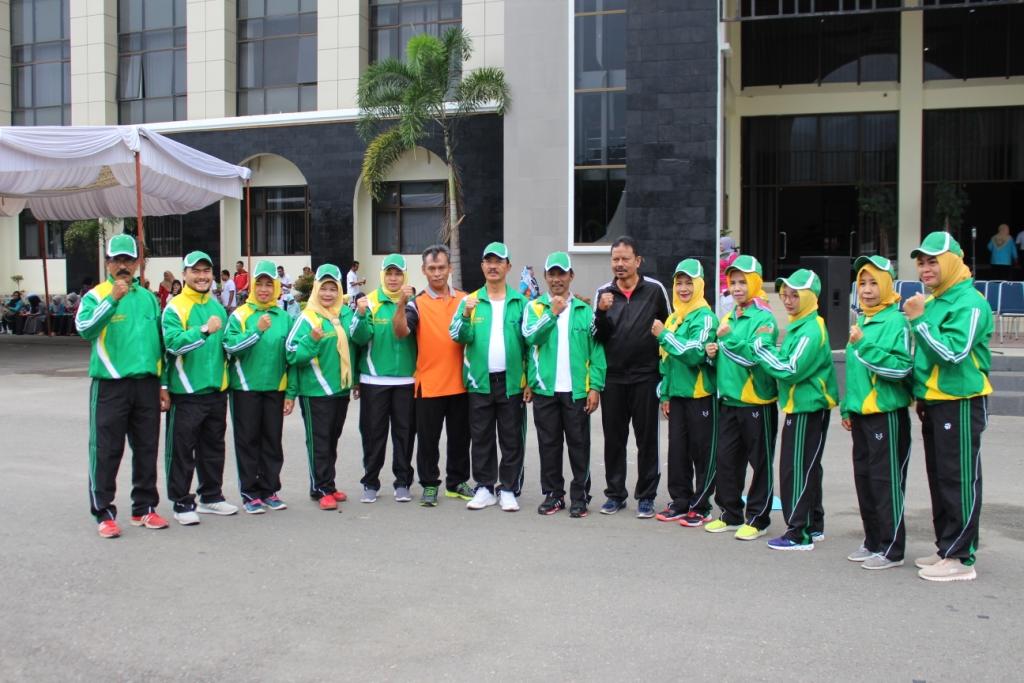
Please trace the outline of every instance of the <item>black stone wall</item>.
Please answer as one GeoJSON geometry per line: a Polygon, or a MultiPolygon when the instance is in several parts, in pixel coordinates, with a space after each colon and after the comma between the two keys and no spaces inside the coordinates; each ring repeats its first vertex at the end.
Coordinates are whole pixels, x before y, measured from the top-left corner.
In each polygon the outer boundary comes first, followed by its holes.
{"type": "Polygon", "coordinates": [[[701,260],[709,280],[715,276],[717,252],[715,225],[716,190],[715,185],[717,74],[717,3],[710,0],[632,0],[628,3],[626,126],[627,207],[626,223],[629,233],[639,240],[645,259],[644,272],[668,284],[678,260],[692,256],[701,260]]]}
{"type": "MultiPolygon", "coordinates": [[[[313,269],[325,262],[335,263],[345,272],[353,259],[353,198],[365,146],[352,123],[325,123],[302,125],[169,134],[176,140],[232,163],[263,153],[277,154],[294,163],[306,178],[309,189],[311,257],[313,269]]],[[[503,239],[502,118],[492,115],[467,117],[459,126],[459,142],[456,154],[463,185],[465,219],[461,226],[461,245],[465,256],[464,287],[470,288],[482,285],[482,275],[476,266],[478,256],[489,241],[503,239]]],[[[233,261],[238,254],[220,254],[219,235],[219,212],[215,206],[186,216],[183,238],[185,250],[203,249],[218,261],[222,258],[233,261]]],[[[434,136],[423,145],[444,159],[443,145],[439,136],[434,136]]]]}

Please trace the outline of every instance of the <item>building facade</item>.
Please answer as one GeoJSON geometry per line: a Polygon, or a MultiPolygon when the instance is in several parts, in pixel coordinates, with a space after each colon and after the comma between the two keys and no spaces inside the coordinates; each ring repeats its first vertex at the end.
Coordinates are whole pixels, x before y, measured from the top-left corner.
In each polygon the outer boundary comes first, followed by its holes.
{"type": "MultiPolygon", "coordinates": [[[[515,272],[557,249],[572,252],[581,294],[609,280],[608,243],[620,233],[639,238],[647,272],[667,281],[677,260],[696,256],[713,273],[719,233],[729,234],[765,264],[766,279],[795,270],[807,256],[878,253],[895,258],[904,274],[913,272],[908,253],[925,230],[949,226],[969,250],[973,226],[979,265],[987,255],[985,244],[1000,222],[1024,230],[1024,54],[1012,41],[1024,28],[1024,4],[1017,0],[239,0],[0,0],[0,122],[16,125],[107,125],[141,123],[225,160],[253,168],[251,244],[244,244],[244,202],[226,201],[190,215],[145,219],[151,280],[164,270],[179,272],[182,252],[201,247],[228,269],[247,253],[275,258],[294,276],[307,264],[360,262],[371,283],[386,252],[415,253],[438,237],[447,173],[438,139],[397,163],[383,198],[374,202],[359,181],[364,144],[355,132],[357,83],[364,68],[375,60],[402,56],[409,37],[462,25],[476,47],[466,68],[501,66],[511,87],[512,103],[504,118],[486,111],[465,122],[457,155],[465,198],[462,228],[466,286],[480,283],[474,255],[492,238],[509,243],[515,272]]],[[[31,215],[0,219],[0,289],[42,290],[41,249],[48,254],[51,291],[64,292],[100,275],[98,253],[65,253],[62,224],[48,224],[42,246],[31,215]]]]}

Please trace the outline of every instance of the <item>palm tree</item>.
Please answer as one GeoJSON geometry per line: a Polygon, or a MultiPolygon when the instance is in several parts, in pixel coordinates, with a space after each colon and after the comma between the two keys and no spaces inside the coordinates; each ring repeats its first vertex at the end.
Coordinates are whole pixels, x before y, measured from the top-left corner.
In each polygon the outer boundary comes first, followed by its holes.
{"type": "Polygon", "coordinates": [[[407,44],[405,62],[390,58],[370,65],[360,78],[357,96],[361,112],[357,130],[368,144],[362,164],[362,177],[374,199],[379,200],[390,168],[401,156],[438,131],[443,135],[445,158],[448,168],[448,201],[446,221],[442,226],[442,238],[450,245],[454,286],[461,287],[461,253],[459,236],[461,191],[454,154],[458,124],[463,115],[472,113],[489,102],[495,103],[497,114],[504,114],[510,101],[508,88],[502,70],[489,67],[476,69],[463,77],[462,66],[472,53],[471,39],[462,28],[451,28],[440,38],[425,34],[414,36],[407,44]]]}

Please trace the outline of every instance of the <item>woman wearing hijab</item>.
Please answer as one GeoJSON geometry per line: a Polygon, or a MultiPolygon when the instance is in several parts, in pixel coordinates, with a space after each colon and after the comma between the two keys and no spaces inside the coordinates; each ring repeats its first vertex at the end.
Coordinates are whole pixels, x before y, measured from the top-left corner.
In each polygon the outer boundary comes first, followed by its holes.
{"type": "Polygon", "coordinates": [[[287,506],[278,496],[283,458],[282,438],[284,417],[292,413],[296,387],[289,380],[289,372],[284,343],[291,326],[291,319],[276,304],[280,288],[276,266],[271,260],[257,262],[253,275],[254,284],[246,301],[230,315],[223,343],[229,360],[230,403],[239,485],[245,511],[250,514],[260,514],[268,510],[284,510],[287,506]]]}
{"type": "Polygon", "coordinates": [[[824,320],[818,313],[818,298],[821,286],[818,276],[810,270],[800,268],[788,278],[777,279],[776,284],[788,316],[787,332],[780,349],[758,337],[753,344],[754,356],[762,369],[777,380],[780,406],[786,416],[782,432],[780,470],[782,504],[787,530],[783,535],[768,541],[768,547],[777,550],[814,550],[814,535],[823,533],[822,490],[822,456],[832,408],[837,405],[839,396],[830,343],[824,320]]]}
{"type": "Polygon", "coordinates": [[[655,320],[650,331],[658,340],[662,356],[661,379],[658,389],[662,412],[669,421],[668,472],[668,486],[671,503],[655,517],[660,521],[676,521],[686,527],[700,527],[709,518],[714,484],[718,414],[714,368],[708,362],[705,346],[716,341],[717,319],[704,297],[705,284],[703,268],[697,259],[684,259],[675,268],[673,288],[673,311],[665,322],[655,320]]]}
{"type": "Polygon", "coordinates": [[[777,335],[774,316],[767,303],[763,289],[761,264],[752,255],[739,255],[728,268],[729,291],[735,302],[735,309],[724,316],[716,332],[717,340],[706,345],[707,355],[715,362],[717,387],[720,400],[716,480],[716,501],[722,510],[721,518],[704,524],[704,530],[710,533],[734,532],[736,540],[752,541],[766,534],[773,502],[773,467],[778,420],[777,405],[778,391],[775,380],[754,360],[753,349],[754,340],[760,339],[774,346],[777,335]],[[753,469],[745,506],[741,497],[747,464],[753,469]]]}
{"type": "Polygon", "coordinates": [[[728,236],[724,236],[720,238],[720,245],[718,265],[718,292],[720,296],[719,303],[719,315],[724,315],[731,311],[734,306],[734,302],[730,293],[727,279],[726,272],[733,262],[740,256],[735,246],[734,240],[728,236]]]}
{"type": "Polygon", "coordinates": [[[864,541],[847,559],[861,564],[864,569],[887,569],[903,565],[905,543],[904,498],[911,441],[909,411],[912,400],[910,377],[913,366],[909,327],[898,306],[900,297],[894,290],[894,272],[890,260],[880,256],[861,256],[855,262],[858,298],[863,312],[851,329],[846,352],[846,392],[841,404],[842,426],[852,432],[854,478],[864,531],[864,541]]]}
{"type": "Polygon", "coordinates": [[[916,259],[919,277],[931,296],[916,295],[905,302],[904,310],[915,338],[913,389],[922,426],[926,466],[930,487],[937,554],[916,560],[920,578],[940,582],[976,579],[975,552],[977,546],[982,490],[980,442],[987,420],[987,396],[993,391],[987,375],[992,361],[988,344],[993,330],[992,309],[976,289],[959,244],[946,232],[932,232],[911,255],[916,259]]]}
{"type": "Polygon", "coordinates": [[[401,254],[389,254],[382,263],[379,287],[357,301],[357,310],[352,336],[354,343],[362,347],[359,362],[360,397],[363,403],[360,412],[360,431],[362,439],[364,473],[362,503],[374,503],[381,485],[379,475],[385,461],[389,424],[393,450],[392,470],[394,475],[395,501],[409,503],[412,499],[410,489],[413,479],[412,457],[415,437],[414,382],[417,354],[415,336],[398,337],[394,332],[392,321],[407,280],[407,262],[401,254]]]}
{"type": "Polygon", "coordinates": [[[305,428],[310,484],[310,497],[319,501],[320,510],[339,510],[337,503],[347,499],[345,493],[337,489],[335,484],[337,453],[337,444],[343,429],[353,382],[355,348],[350,339],[354,311],[343,304],[341,288],[342,277],[338,266],[325,264],[318,268],[314,276],[314,285],[303,313],[295,322],[285,342],[286,359],[289,365],[295,366],[296,388],[305,428]]]}
{"type": "Polygon", "coordinates": [[[990,262],[992,266],[992,279],[1007,280],[1013,279],[1013,269],[1018,263],[1018,253],[1016,244],[1011,236],[1009,226],[1006,224],[1002,224],[998,227],[997,234],[992,237],[987,245],[990,253],[990,262]]]}

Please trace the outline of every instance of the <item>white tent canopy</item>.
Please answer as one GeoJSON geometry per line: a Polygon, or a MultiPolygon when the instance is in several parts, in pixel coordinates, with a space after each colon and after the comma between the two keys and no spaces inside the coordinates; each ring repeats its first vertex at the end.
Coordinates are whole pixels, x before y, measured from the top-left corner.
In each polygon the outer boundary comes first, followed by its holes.
{"type": "Polygon", "coordinates": [[[141,214],[154,216],[182,214],[197,210],[223,198],[242,199],[243,183],[251,177],[250,169],[230,164],[161,135],[143,126],[121,126],[71,127],[42,126],[38,127],[0,127],[0,215],[13,216],[28,207],[36,220],[74,220],[107,217],[137,216],[136,153],[141,171],[141,214]]]}

